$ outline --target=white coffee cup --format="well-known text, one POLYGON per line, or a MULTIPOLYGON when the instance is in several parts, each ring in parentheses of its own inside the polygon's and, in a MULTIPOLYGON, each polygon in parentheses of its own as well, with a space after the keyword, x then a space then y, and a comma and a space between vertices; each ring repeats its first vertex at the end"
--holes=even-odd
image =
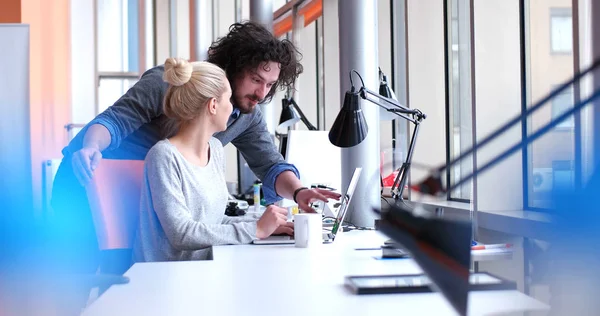
POLYGON ((294 215, 294 232, 295 246, 301 248, 314 247, 314 246, 322 244, 323 240, 322 233, 322 215, 317 213, 302 213, 294 215))

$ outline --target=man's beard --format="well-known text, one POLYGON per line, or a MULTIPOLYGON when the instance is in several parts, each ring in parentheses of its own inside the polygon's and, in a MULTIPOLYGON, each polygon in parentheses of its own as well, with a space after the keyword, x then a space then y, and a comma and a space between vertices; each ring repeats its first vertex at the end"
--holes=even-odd
POLYGON ((242 100, 238 100, 234 97, 233 99, 232 97, 232 104, 243 114, 247 114, 253 112, 255 107, 259 104, 260 104, 262 100, 260 100, 255 96, 247 95, 242 98, 242 100), (249 97, 255 100, 256 104, 253 105, 248 103, 252 102, 247 98, 249 97))

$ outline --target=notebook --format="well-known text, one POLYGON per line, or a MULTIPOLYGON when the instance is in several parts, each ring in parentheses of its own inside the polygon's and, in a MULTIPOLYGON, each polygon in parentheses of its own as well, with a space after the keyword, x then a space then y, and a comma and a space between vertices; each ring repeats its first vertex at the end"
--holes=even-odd
MULTIPOLYGON (((341 198, 340 204, 336 219, 331 229, 327 228, 323 228, 323 242, 328 243, 334 241, 337 234, 341 228, 343 222, 347 212, 363 168, 356 168, 354 172, 345 194, 341 198)), ((295 243, 293 236, 271 236, 266 238, 253 241, 254 244, 290 244, 295 243)))

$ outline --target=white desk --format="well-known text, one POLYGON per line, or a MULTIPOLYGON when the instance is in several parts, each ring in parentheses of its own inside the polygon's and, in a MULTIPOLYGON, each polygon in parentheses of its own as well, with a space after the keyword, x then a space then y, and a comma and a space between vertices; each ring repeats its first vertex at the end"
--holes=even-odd
MULTIPOLYGON (((348 275, 367 275, 421 273, 420 269, 412 259, 375 260, 380 251, 358 250, 354 248, 370 248, 380 246, 386 237, 374 231, 354 231, 339 235, 334 243, 311 249, 296 248, 292 245, 247 245, 214 247, 214 261, 154 263, 135 264, 125 275, 131 279, 129 284, 113 286, 86 309, 83 315, 304 315, 376 315, 386 313, 409 315, 455 315, 454 311, 440 293, 370 295, 354 295, 344 288, 344 277, 348 275)), ((469 315, 539 310, 547 310, 548 306, 517 291, 488 291, 469 293, 469 315)))

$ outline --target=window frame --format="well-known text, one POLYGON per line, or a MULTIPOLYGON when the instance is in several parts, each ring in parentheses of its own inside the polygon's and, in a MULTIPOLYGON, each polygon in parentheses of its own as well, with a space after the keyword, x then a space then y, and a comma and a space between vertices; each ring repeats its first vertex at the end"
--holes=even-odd
MULTIPOLYGON (((456 114, 468 108, 461 108, 461 101, 454 105, 454 88, 453 84, 454 66, 454 49, 458 44, 453 42, 452 36, 453 28, 452 6, 455 2, 460 1, 457 5, 469 5, 469 23, 468 27, 469 33, 465 34, 458 33, 459 41, 462 35, 468 43, 468 49, 463 52, 469 55, 468 61, 469 67, 468 76, 461 84, 467 85, 470 89, 469 93, 470 101, 468 106, 469 114, 468 122, 471 126, 471 133, 465 137, 471 140, 469 148, 473 145, 474 134, 476 125, 473 118, 475 114, 475 85, 473 80, 474 74, 474 53, 473 36, 474 32, 473 27, 473 0, 443 0, 444 12, 444 27, 445 65, 445 105, 446 145, 446 164, 450 163, 457 156, 453 154, 454 148, 454 132, 455 126, 453 124, 456 114), (452 110, 456 107, 459 107, 457 111, 452 110)), ((446 200, 455 202, 470 203, 474 200, 472 195, 476 193, 476 178, 469 183, 471 190, 466 194, 470 197, 465 199, 462 191, 459 197, 453 195, 454 192, 449 190, 446 193, 446 200)), ((456 171, 456 167, 461 167, 466 162, 471 164, 469 173, 473 171, 473 167, 476 157, 462 159, 454 168, 446 168, 445 173, 445 181, 448 187, 454 182, 452 174, 456 171)), ((459 28, 459 23, 460 14, 457 10, 456 27, 459 28)), ((462 131, 459 131, 459 138, 463 138, 462 131)), ((460 53, 460 45, 456 50, 460 53)), ((461 72, 459 63, 458 73, 461 72)), ((455 32, 461 32, 459 29, 455 32)), ((466 184, 460 188, 466 187, 466 184)))

